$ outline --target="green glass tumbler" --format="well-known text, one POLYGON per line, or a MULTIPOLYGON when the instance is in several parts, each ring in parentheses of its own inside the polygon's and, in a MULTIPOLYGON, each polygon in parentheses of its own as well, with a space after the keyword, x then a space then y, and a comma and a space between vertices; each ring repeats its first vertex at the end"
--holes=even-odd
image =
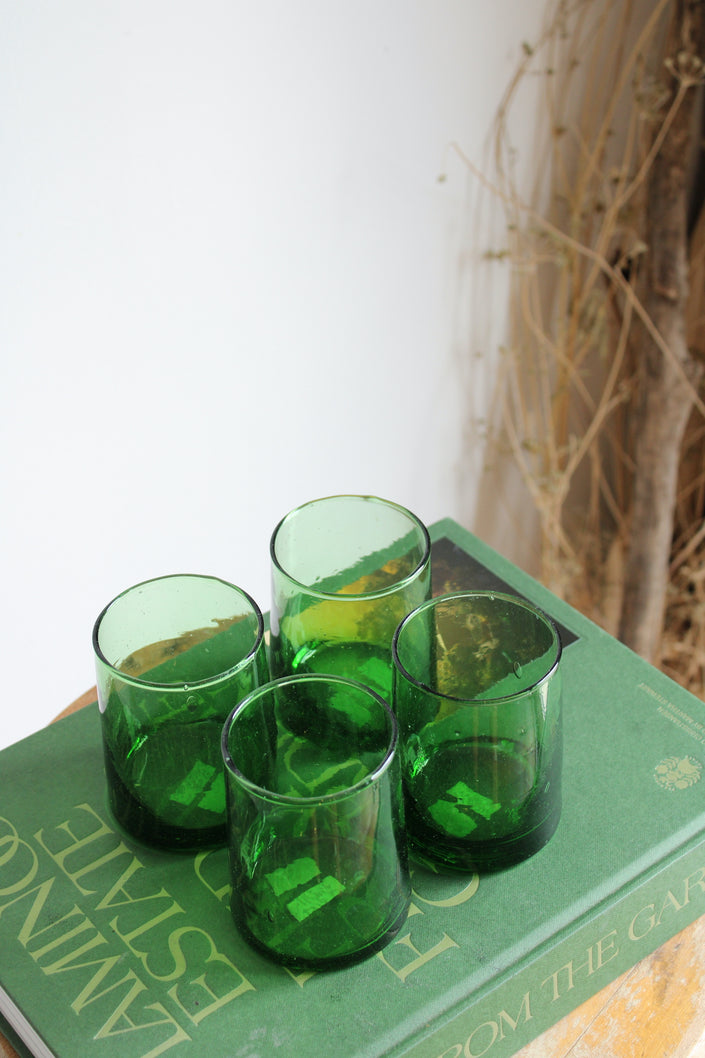
POLYGON ((301 674, 277 679, 256 690, 237 706, 224 727, 222 747, 226 773, 233 920, 246 941, 275 961, 300 968, 323 969, 346 966, 373 954, 393 939, 406 917, 411 893, 403 819, 401 775, 397 753, 397 723, 387 704, 369 688, 341 677, 301 674))
POLYGON ((218 578, 186 574, 161 577, 129 588, 107 605, 94 624, 93 639, 109 806, 118 824, 133 837, 147 845, 179 850, 192 850, 226 844, 225 789, 220 744, 223 724, 236 703, 255 687, 269 679, 262 613, 252 598, 241 589, 218 578))
POLYGON ((272 585, 270 662, 273 677, 302 673, 324 673, 352 678, 372 688, 389 701, 391 692, 391 640, 402 617, 430 596, 430 540, 428 531, 415 515, 399 505, 372 496, 342 495, 315 500, 293 510, 276 526, 271 541, 272 585))
POLYGON ((488 872, 512 865, 539 851, 555 833, 561 813, 562 733, 560 635, 552 619, 524 599, 497 592, 479 591, 444 594, 422 605, 402 621, 393 640, 394 685, 393 700, 399 726, 407 825, 412 855, 427 866, 488 872))

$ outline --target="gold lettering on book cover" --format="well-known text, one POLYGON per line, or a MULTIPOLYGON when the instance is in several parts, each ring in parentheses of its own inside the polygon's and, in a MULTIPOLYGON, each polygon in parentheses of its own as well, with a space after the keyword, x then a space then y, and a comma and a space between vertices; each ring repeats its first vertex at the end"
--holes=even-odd
POLYGON ((150 1050, 141 1058, 156 1058, 179 1043, 190 1040, 186 1032, 160 1003, 150 1003, 140 1009, 149 1010, 150 1014, 164 1015, 164 1017, 152 1017, 151 1021, 142 1020, 138 1022, 133 1019, 132 1007, 139 996, 146 992, 149 999, 149 993, 146 986, 131 970, 121 980, 110 985, 103 992, 94 994, 88 1002, 93 1002, 102 999, 112 991, 126 984, 130 986, 111 1014, 94 1035, 94 1039, 102 1039, 131 1032, 142 1032, 146 1029, 152 1029, 167 1026, 174 1028, 172 1035, 150 1050))
POLYGON ((97 970, 72 1003, 71 1008, 77 1015, 91 1003, 127 985, 127 993, 110 999, 111 1004, 117 999, 117 1005, 102 1024, 97 1027, 94 1038, 103 1038, 117 1031, 141 1031, 165 1026, 174 1031, 156 1045, 144 1051, 140 1058, 155 1058, 177 1043, 190 1037, 161 1003, 143 1003, 131 1010, 140 994, 145 999, 151 998, 146 985, 131 971, 99 992, 95 990, 120 960, 119 956, 79 963, 75 960, 107 941, 77 905, 59 917, 51 903, 47 904, 56 880, 56 875, 32 885, 38 875, 39 861, 35 851, 18 833, 9 820, 0 819, 0 830, 5 831, 0 839, 0 881, 0 897, 10 897, 0 903, 0 917, 11 908, 26 914, 17 932, 17 940, 46 976, 97 966, 97 970), (58 955, 64 945, 78 937, 82 943, 58 955), (52 961, 41 962, 48 953, 52 955, 52 961), (43 941, 37 948, 33 946, 39 937, 43 941), (13 863, 16 857, 20 857, 21 863, 13 863))
POLYGON ((591 942, 583 945, 575 957, 563 961, 534 988, 525 994, 518 1017, 510 1017, 505 1009, 499 1014, 488 1017, 486 1012, 477 1018, 477 1024, 472 1025, 472 1007, 463 1021, 465 1032, 458 1031, 459 1039, 439 1053, 436 1058, 490 1058, 494 1045, 549 1004, 560 1001, 590 978, 595 977, 590 989, 581 988, 579 1001, 601 988, 600 973, 632 943, 637 943, 654 930, 660 934, 652 943, 657 946, 705 910, 705 864, 685 874, 678 883, 656 892, 648 903, 639 905, 636 893, 632 898, 631 911, 625 910, 621 916, 623 924, 597 934, 591 942))
POLYGON ((642 681, 637 685, 637 689, 650 698, 657 706, 657 713, 680 729, 697 742, 705 745, 705 725, 696 719, 646 682, 642 681))
MULTIPOLYGON (((134 956, 142 963, 149 974, 158 981, 164 978, 155 969, 149 967, 150 954, 158 957, 163 952, 158 947, 150 950, 150 946, 156 939, 152 936, 147 939, 148 948, 138 947, 133 942, 161 926, 165 922, 177 915, 185 914, 184 910, 177 902, 173 901, 150 919, 144 920, 127 932, 122 932, 118 923, 120 917, 114 917, 110 922, 110 926, 114 933, 119 937, 134 956)), ((161 931, 163 939, 168 935, 165 931, 161 931)))
MULTIPOLYGON (((102 844, 96 858, 83 862, 91 843, 109 836, 114 842, 116 835, 103 822, 89 805, 80 805, 97 824, 93 830, 78 837, 67 822, 56 828, 71 838, 71 844, 54 852, 42 841, 43 846, 74 884, 96 870, 101 870, 118 855, 126 853, 130 860, 97 905, 100 910, 119 908, 127 909, 110 920, 110 927, 142 965, 151 978, 160 982, 170 982, 179 979, 180 984, 169 990, 170 996, 195 1024, 254 987, 224 954, 219 951, 212 937, 198 926, 180 925, 172 929, 172 919, 187 913, 163 888, 135 894, 128 888, 139 871, 139 883, 149 885, 150 873, 121 841, 115 849, 102 852, 102 844), (187 979, 189 962, 184 956, 181 941, 188 934, 193 942, 191 964, 206 970, 195 979, 187 979), (140 904, 159 899, 159 910, 145 916, 140 904), (80 866, 67 862, 71 852, 79 856, 80 866), (215 992, 215 978, 221 991, 215 992), (186 1006, 185 992, 191 997, 186 1006)), ((80 885, 81 892, 96 892, 80 885)))
POLYGON ((575 986, 576 978, 583 975, 587 977, 591 976, 619 954, 619 948, 616 942, 617 930, 613 930, 588 947, 578 960, 571 960, 560 967, 545 979, 541 984, 541 989, 548 984, 552 984, 552 997, 554 1001, 560 998, 564 993, 572 990, 575 986))
POLYGON ((124 854, 133 857, 129 849, 120 841, 96 859, 84 864, 72 872, 67 869, 65 862, 69 856, 73 856, 87 848, 91 848, 94 842, 104 837, 113 842, 116 836, 114 831, 102 821, 89 805, 81 805, 77 808, 83 810, 99 825, 80 837, 74 835, 69 821, 65 821, 56 827, 56 831, 65 832, 71 840, 69 844, 52 852, 44 842, 44 828, 40 829, 34 836, 36 841, 73 883, 84 896, 94 895, 97 890, 85 888, 78 881, 83 875, 91 873, 124 854))
POLYGON ((528 991, 523 997, 516 1017, 512 1017, 504 1008, 492 1019, 485 1020, 474 1028, 463 1044, 457 1043, 437 1057, 439 1058, 482 1058, 487 1055, 496 1042, 505 1039, 516 1031, 520 1024, 530 1021, 533 1017, 530 1002, 530 994, 528 991))
POLYGON ((10 820, 0 819, 0 912, 19 944, 47 978, 60 974, 75 974, 78 986, 67 1006, 78 1016, 90 1017, 95 1040, 130 1032, 145 1041, 139 1058, 155 1058, 191 1036, 180 1020, 184 1016, 193 1027, 254 987, 205 930, 189 922, 185 911, 164 888, 154 885, 149 871, 88 804, 76 806, 74 815, 51 830, 44 828, 33 834, 33 842, 22 838, 10 820), (116 939, 139 961, 147 980, 134 967, 125 972, 123 956, 114 952, 116 939), (66 898, 67 891, 65 878, 93 905, 88 912, 66 898), (46 854, 56 873, 46 878, 36 846, 46 854), (155 994, 155 985, 172 985, 161 998, 155 994), (110 932, 107 939, 97 922, 110 932))
POLYGON ((206 851, 196 855, 194 859, 194 871, 200 883, 214 896, 217 901, 227 903, 229 900, 231 887, 225 858, 212 851, 206 851), (216 872, 216 877, 211 879, 210 872, 213 865, 214 857, 217 864, 220 868, 219 877, 216 872), (207 871, 209 874, 209 878, 205 877, 207 871))
POLYGON ((145 875, 145 869, 142 863, 132 854, 128 852, 129 860, 124 869, 115 882, 100 899, 96 905, 96 910, 100 911, 133 905, 147 901, 161 899, 169 895, 165 889, 161 888, 153 892, 144 891, 145 875), (136 892, 131 892, 129 886, 134 878, 137 878, 136 892))
MULTIPOLYGON (((458 891, 452 891, 451 895, 438 899, 432 899, 428 896, 424 897, 418 890, 422 887, 423 882, 418 873, 412 873, 413 882, 412 895, 414 899, 431 907, 447 909, 461 906, 474 896, 478 890, 480 879, 477 873, 473 874, 467 883, 462 886, 458 891)), ((408 917, 418 914, 424 914, 412 899, 408 917)))
POLYGON ((628 935, 630 940, 639 940, 648 935, 652 930, 661 926, 664 922, 668 923, 672 917, 690 905, 692 899, 705 896, 705 866, 689 875, 684 879, 682 892, 674 893, 669 889, 658 903, 651 903, 644 906, 636 913, 629 924, 628 935))
POLYGON ((405 981, 409 975, 419 969, 430 961, 449 949, 460 947, 445 932, 441 939, 432 947, 422 952, 413 944, 410 933, 396 939, 387 951, 391 959, 396 960, 399 948, 407 948, 416 956, 402 966, 394 966, 381 951, 376 957, 396 975, 401 981, 405 981))
MULTIPOLYGON (((383 952, 378 953, 377 957, 399 980, 404 981, 412 974, 440 955, 460 946, 445 930, 441 937, 433 944, 422 951, 415 944, 421 940, 419 934, 423 934, 424 943, 439 936, 435 926, 424 928, 426 921, 422 923, 415 922, 412 931, 397 939, 383 952), (410 950, 416 957, 409 960, 404 949, 410 950), (435 931, 429 939, 431 927, 435 931), (402 965, 402 955, 405 960, 402 965)), ((444 895, 436 898, 421 895, 418 890, 423 886, 423 878, 418 873, 413 876, 413 898, 408 915, 407 920, 426 914, 416 901, 431 907, 449 909, 461 906, 474 896, 479 886, 479 876, 475 874, 458 889, 449 879, 428 876, 426 882, 430 881, 443 889, 444 895), (449 895, 445 895, 449 884, 452 890, 449 895)))

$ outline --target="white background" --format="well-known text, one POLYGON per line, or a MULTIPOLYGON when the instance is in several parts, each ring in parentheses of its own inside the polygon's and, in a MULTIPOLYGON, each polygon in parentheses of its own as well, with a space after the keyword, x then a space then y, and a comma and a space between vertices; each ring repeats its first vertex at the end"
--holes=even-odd
MULTIPOLYGON (((526 42, 538 37, 545 0, 263 0, 120 0, 0 0, 0 247, 2 687, 0 747, 41 727, 94 682, 90 630, 99 611, 117 592, 140 580, 170 572, 206 572, 236 582, 269 607, 268 542, 274 523, 294 505, 333 492, 375 493, 409 506, 427 523, 449 514, 474 529, 483 444, 476 420, 486 412, 492 389, 492 362, 506 322, 506 273, 482 262, 496 208, 451 147, 454 142, 481 167, 486 163, 494 114, 526 42)), ((530 153, 534 101, 527 97, 517 132, 519 147, 530 153)))

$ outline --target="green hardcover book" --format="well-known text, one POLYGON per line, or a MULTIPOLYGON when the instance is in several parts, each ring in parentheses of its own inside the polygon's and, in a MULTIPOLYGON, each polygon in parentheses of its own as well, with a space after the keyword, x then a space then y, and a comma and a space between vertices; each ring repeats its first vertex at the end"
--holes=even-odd
POLYGON ((228 908, 227 854, 223 849, 199 855, 165 854, 134 845, 115 829, 107 812, 97 705, 89 707, 0 752, 0 1013, 31 1054, 38 1056, 113 1058, 260 1058, 297 1058, 322 1049, 338 1058, 506 1058, 705 912, 705 706, 453 522, 447 519, 432 526, 434 592, 467 587, 496 587, 529 597, 554 617, 564 642, 565 771, 563 816, 553 840, 534 857, 499 874, 443 876, 415 869, 413 901, 405 927, 384 951, 356 967, 332 973, 295 973, 276 966, 246 947, 235 932, 228 908))

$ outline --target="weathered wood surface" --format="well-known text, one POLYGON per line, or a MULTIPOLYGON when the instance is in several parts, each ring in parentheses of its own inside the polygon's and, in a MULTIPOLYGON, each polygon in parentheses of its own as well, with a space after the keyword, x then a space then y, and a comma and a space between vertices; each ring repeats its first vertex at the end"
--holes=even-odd
MULTIPOLYGON (((681 932, 517 1053, 516 1058, 705 1058, 705 915, 681 932)), ((94 687, 60 714, 64 716, 96 700, 96 692, 94 687)), ((18 1058, 16 1052, 0 1034, 0 1058, 18 1058)))
POLYGON ((705 916, 703 916, 605 988, 533 1042, 519 1051, 516 1058, 705 1058, 705 916))

